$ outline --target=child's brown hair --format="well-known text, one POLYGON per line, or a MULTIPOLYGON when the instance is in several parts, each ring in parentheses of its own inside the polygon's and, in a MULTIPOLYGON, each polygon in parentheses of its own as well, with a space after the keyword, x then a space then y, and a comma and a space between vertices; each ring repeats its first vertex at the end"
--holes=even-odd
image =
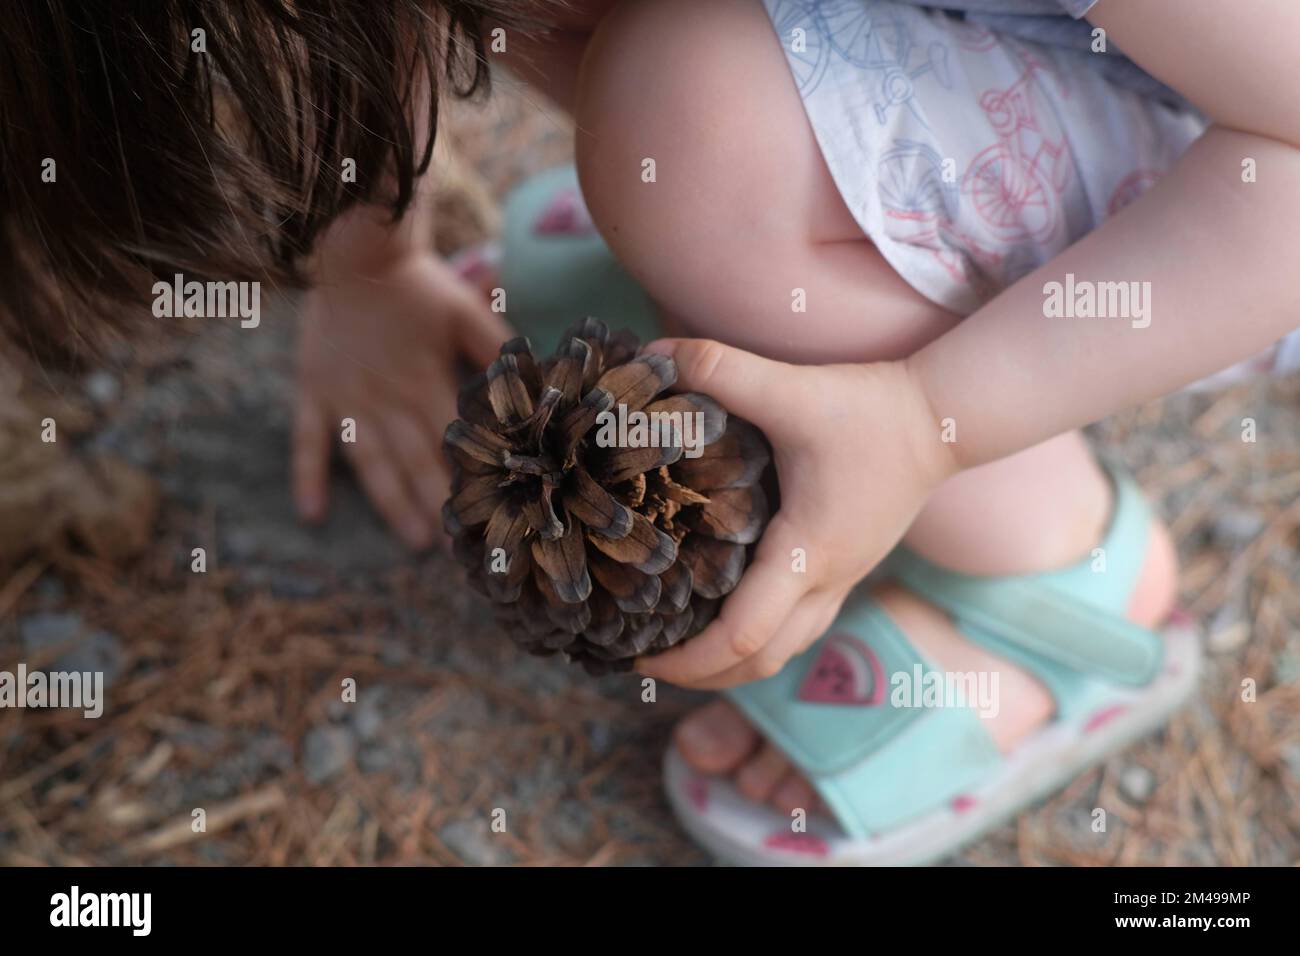
POLYGON ((113 319, 108 303, 145 300, 154 278, 178 272, 227 280, 268 277, 297 284, 303 259, 325 226, 353 203, 381 203, 400 217, 431 158, 440 89, 467 95, 486 83, 485 24, 518 13, 525 0, 17 0, 0 4, 0 333, 38 354, 68 353, 94 325, 86 317, 113 319), (356 160, 356 183, 344 182, 343 161, 356 160))

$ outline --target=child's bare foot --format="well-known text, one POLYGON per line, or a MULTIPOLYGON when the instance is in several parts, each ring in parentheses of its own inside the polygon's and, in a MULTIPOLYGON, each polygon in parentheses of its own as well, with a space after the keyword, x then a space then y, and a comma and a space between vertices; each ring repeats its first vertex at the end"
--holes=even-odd
MULTIPOLYGON (((1044 687, 1030 675, 963 637, 943 612, 902 589, 890 585, 875 594, 885 610, 921 653, 948 671, 999 672, 1001 708, 987 723, 988 731, 1002 752, 1008 752, 1053 715, 1053 701, 1044 687)), ((731 703, 720 698, 692 713, 677 726, 674 740, 683 757, 699 772, 710 774, 735 774, 737 788, 750 800, 771 802, 784 812, 821 805, 811 786, 776 748, 764 741, 731 703)), ((1151 544, 1127 611, 1130 619, 1149 628, 1159 624, 1172 609, 1176 585, 1176 556, 1164 524, 1153 523, 1151 544)))

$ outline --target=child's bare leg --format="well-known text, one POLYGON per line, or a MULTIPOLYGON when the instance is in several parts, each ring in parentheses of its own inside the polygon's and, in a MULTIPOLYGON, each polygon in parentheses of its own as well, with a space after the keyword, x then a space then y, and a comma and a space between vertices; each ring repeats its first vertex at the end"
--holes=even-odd
MULTIPOLYGON (((907 355, 956 321, 912 290, 861 235, 829 178, 766 14, 756 0, 659 0, 622 5, 600 26, 584 60, 577 105, 579 171, 593 216, 615 253, 670 314, 692 331, 782 359, 805 362, 862 361, 907 355), (806 314, 790 308, 796 288, 806 294, 806 314), (644 159, 655 160, 655 182, 642 182, 644 159)), ((1087 556, 1107 524, 1111 489, 1078 434, 1071 434, 949 481, 932 499, 907 536, 908 544, 934 562, 968 573, 995 575, 1063 567, 1087 556)), ((1051 715, 1051 697, 1033 678, 964 639, 939 610, 893 588, 880 596, 886 608, 917 646, 946 669, 1001 672, 1002 709, 988 726, 998 745, 1007 750, 1051 715)), ((810 805, 811 791, 775 749, 763 744, 735 710, 718 701, 682 723, 677 741, 687 759, 705 772, 737 772, 741 789, 755 799, 771 799, 786 808, 810 805)), ((1159 528, 1129 611, 1134 619, 1150 625, 1167 613, 1174 587, 1174 557, 1166 534, 1159 528)))

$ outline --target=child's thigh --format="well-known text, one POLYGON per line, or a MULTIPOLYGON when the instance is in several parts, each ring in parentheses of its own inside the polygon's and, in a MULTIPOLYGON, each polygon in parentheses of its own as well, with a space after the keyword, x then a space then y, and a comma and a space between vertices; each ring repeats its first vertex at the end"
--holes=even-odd
POLYGON ((816 362, 875 359, 909 354, 956 320, 910 288, 867 240, 842 201, 819 150, 769 18, 758 0, 638 0, 621 5, 602 22, 584 59, 576 116, 578 168, 592 215, 617 256, 664 308, 693 334, 719 338, 750 349, 796 361, 816 362))

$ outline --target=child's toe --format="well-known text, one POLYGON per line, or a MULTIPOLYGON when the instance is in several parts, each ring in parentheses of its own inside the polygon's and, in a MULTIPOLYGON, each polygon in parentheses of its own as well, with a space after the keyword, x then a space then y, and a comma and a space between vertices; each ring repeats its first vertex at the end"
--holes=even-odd
POLYGON ((677 725, 674 736, 675 743, 684 759, 698 772, 709 774, 725 774, 735 770, 754 752, 759 742, 758 734, 729 702, 718 699, 690 714, 677 725))
POLYGON ((764 743, 757 753, 741 767, 736 777, 736 785, 743 796, 755 801, 767 801, 771 799, 777 788, 791 772, 791 764, 785 756, 770 744, 764 743))
POLYGON ((800 809, 810 812, 817 807, 818 799, 810 784, 796 772, 791 771, 779 784, 772 795, 772 802, 783 812, 788 814, 800 809))

